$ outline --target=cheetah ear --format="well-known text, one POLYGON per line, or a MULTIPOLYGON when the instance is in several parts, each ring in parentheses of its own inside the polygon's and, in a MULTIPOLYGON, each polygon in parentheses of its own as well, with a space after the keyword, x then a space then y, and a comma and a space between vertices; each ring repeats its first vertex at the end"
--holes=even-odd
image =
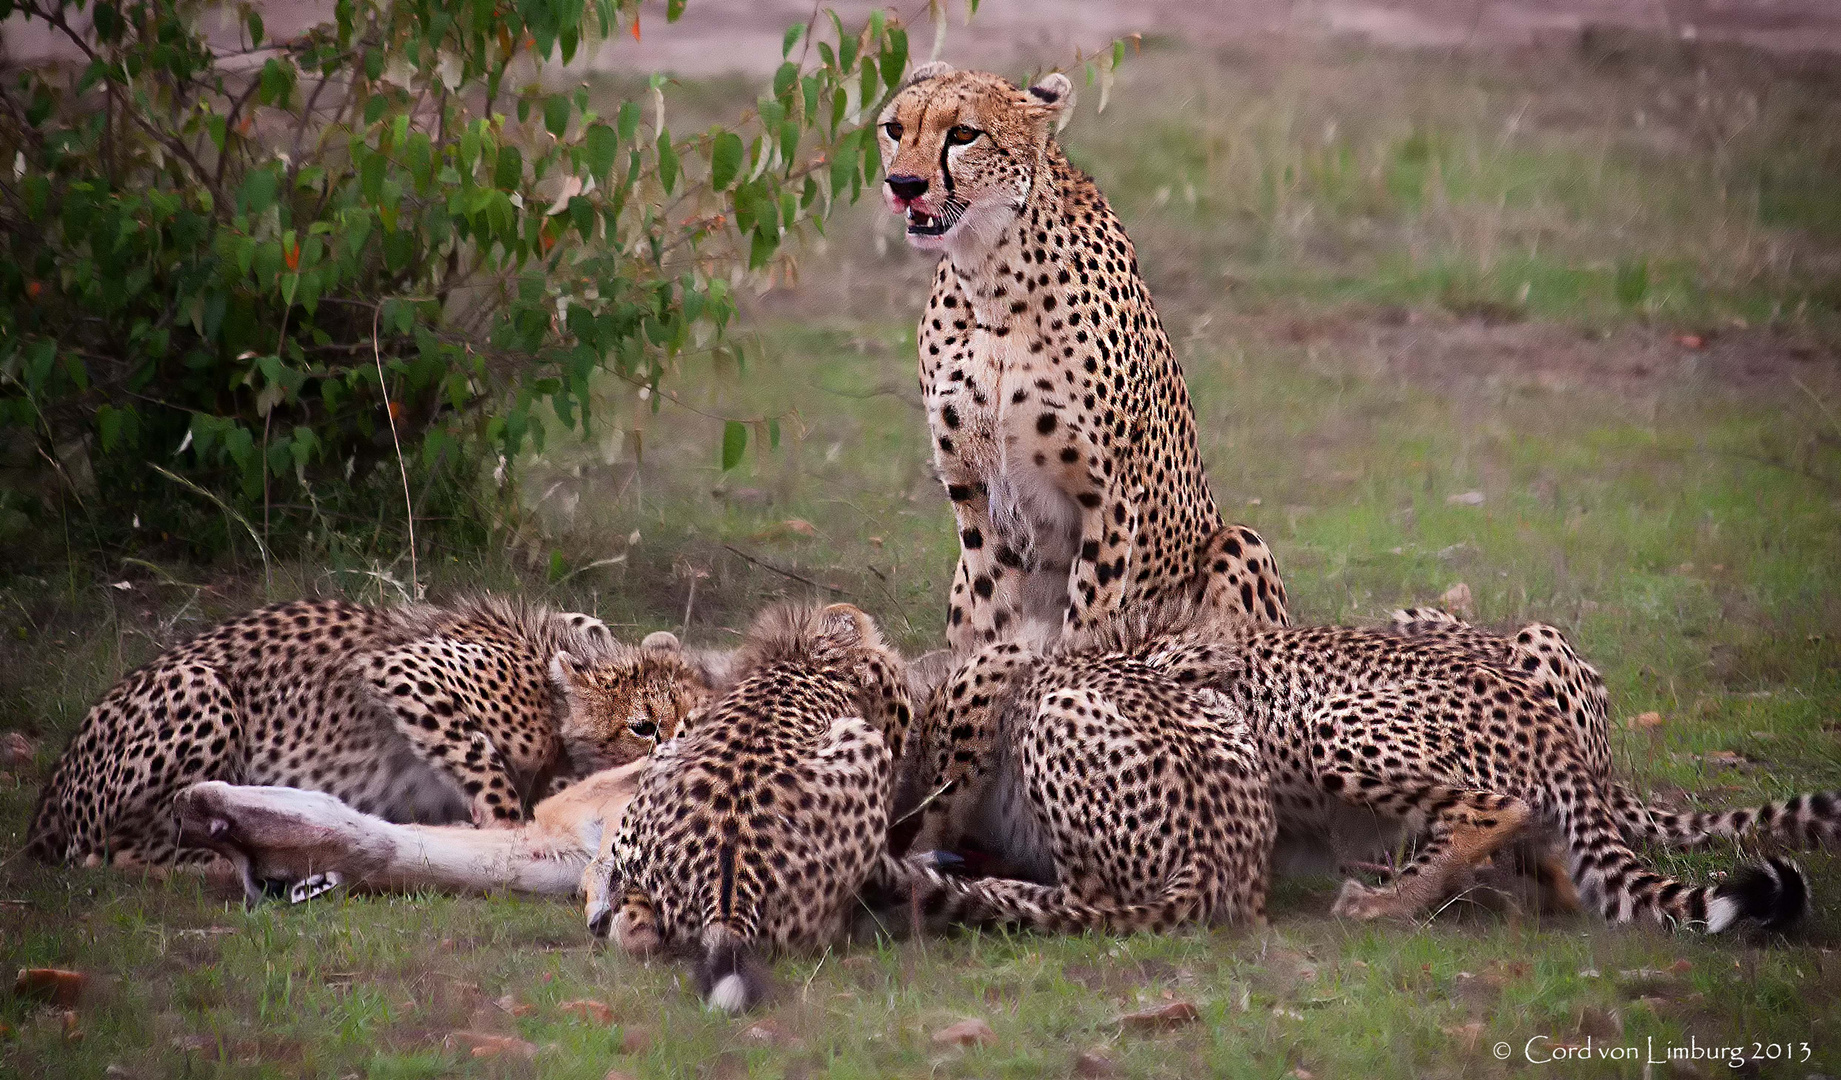
POLYGON ((952 65, 946 62, 934 60, 917 66, 911 69, 903 84, 904 88, 950 73, 955 70, 952 65))
POLYGON ((1062 72, 1051 72, 1029 87, 1027 93, 1039 116, 1054 117, 1056 133, 1064 128, 1072 116, 1075 94, 1071 80, 1062 72))
POLYGON ((569 652, 560 650, 553 655, 549 667, 549 675, 557 691, 569 697, 573 696, 584 680, 580 662, 569 652))
POLYGON ((843 648, 851 648, 866 644, 874 645, 879 643, 879 636, 874 623, 867 614, 851 604, 840 603, 828 606, 821 613, 822 635, 833 645, 843 648))
POLYGON ((640 645, 641 650, 652 652, 679 653, 683 650, 679 638, 674 634, 668 631, 657 631, 647 635, 642 641, 640 645))

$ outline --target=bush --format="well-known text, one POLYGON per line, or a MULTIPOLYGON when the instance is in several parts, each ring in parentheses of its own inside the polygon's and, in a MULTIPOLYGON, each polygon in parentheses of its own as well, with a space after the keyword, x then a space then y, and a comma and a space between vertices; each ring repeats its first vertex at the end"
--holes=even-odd
MULTIPOLYGON (((411 486, 415 502, 477 499, 483 476, 544 435, 535 410, 548 407, 568 427, 589 425, 589 383, 600 373, 654 387, 688 349, 739 352, 722 334, 736 311, 729 285, 739 270, 769 264, 789 236, 818 225, 837 200, 854 200, 880 171, 873 132, 863 124, 898 86, 908 64, 905 30, 879 12, 853 32, 833 16, 789 29, 771 90, 736 125, 679 137, 667 128, 661 85, 601 116, 583 89, 561 92, 543 83, 544 65, 571 59, 602 35, 639 30, 637 0, 339 0, 335 21, 289 41, 270 41, 253 6, 237 6, 237 42, 213 40, 202 27, 218 6, 180 0, 0 2, 0 14, 50 26, 86 58, 81 65, 18 72, 0 88, 0 441, 51 470, 63 495, 110 510, 97 535, 134 520, 209 544, 226 534, 198 530, 195 491, 261 521, 397 517, 411 486)), ((493 508, 471 507, 460 516, 486 521, 493 508)), ((731 427, 725 458, 747 434, 731 427)))

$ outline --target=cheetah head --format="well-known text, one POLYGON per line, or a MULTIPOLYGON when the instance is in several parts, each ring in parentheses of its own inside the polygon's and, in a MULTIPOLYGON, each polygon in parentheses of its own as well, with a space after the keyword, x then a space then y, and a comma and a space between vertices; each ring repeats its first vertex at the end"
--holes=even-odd
POLYGON ((883 160, 888 163, 883 192, 892 212, 905 216, 909 243, 924 251, 947 251, 958 263, 969 264, 991 247, 1025 207, 1036 175, 1044 168, 1047 143, 1074 100, 1073 87, 1066 75, 1052 72, 1024 91, 999 75, 957 71, 937 62, 920 66, 878 118, 878 132, 883 160))
POLYGON ((713 695, 708 674, 688 658, 675 635, 663 631, 649 635, 638 648, 616 644, 588 658, 563 651, 555 653, 549 671, 564 708, 560 734, 577 775, 626 764, 647 755, 655 746, 677 734, 687 715, 713 695))

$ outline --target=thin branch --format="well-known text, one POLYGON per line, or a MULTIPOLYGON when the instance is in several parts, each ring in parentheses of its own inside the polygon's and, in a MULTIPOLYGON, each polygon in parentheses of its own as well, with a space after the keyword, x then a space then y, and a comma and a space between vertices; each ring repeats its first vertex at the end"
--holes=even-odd
POLYGON ((387 378, 381 360, 381 351, 378 342, 381 304, 377 304, 373 312, 372 338, 374 359, 380 382, 380 392, 383 399, 402 480, 405 502, 412 584, 416 600, 422 596, 417 560, 415 526, 415 511, 395 418, 388 391, 387 378))
POLYGON ((854 595, 849 591, 813 580, 797 573, 771 564, 725 542, 722 547, 748 562, 761 568, 816 588, 828 591, 837 595, 849 597, 854 595))

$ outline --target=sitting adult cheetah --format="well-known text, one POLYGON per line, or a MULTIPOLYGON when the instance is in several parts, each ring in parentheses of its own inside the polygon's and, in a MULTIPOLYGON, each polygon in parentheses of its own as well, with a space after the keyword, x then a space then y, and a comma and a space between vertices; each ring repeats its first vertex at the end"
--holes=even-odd
POLYGON ((592 617, 488 599, 444 607, 375 608, 336 600, 285 602, 220 624, 125 677, 91 709, 40 796, 28 834, 28 850, 43 860, 133 865, 191 861, 209 853, 179 844, 172 806, 173 795, 201 780, 276 785, 329 792, 359 811, 398 821, 514 824, 554 783, 640 757, 651 748, 646 724, 673 723, 705 694, 711 674, 695 667, 667 633, 637 650, 614 641, 604 624, 592 617))
MULTIPOLYGON (((1581 744, 1580 722, 1562 713, 1549 689, 1508 659, 1501 637, 1460 627, 1413 624, 1382 628, 1319 627, 1252 631, 1200 618, 1186 605, 1166 605, 1133 613, 1140 626, 1132 656, 1181 684, 1219 690, 1246 716, 1270 777, 1280 832, 1303 835, 1332 828, 1340 812, 1352 807, 1428 836, 1416 857, 1379 890, 1348 880, 1335 906, 1336 913, 1357 918, 1417 915, 1467 882, 1472 869, 1513 844, 1559 842, 1566 852, 1568 878, 1606 919, 1621 922, 1641 918, 1721 932, 1746 919, 1777 927, 1797 919, 1806 905, 1806 885, 1794 865, 1777 858, 1718 887, 1694 888, 1651 871, 1625 846, 1609 773, 1609 754, 1581 744)), ((940 795, 923 811, 938 821, 965 820, 956 798, 989 786, 979 767, 989 730, 965 722, 947 733, 952 745, 940 795)), ((935 839, 925 823, 917 848, 935 839)))
POLYGON ((837 939, 849 925, 854 896, 885 849, 891 773, 912 719, 901 658, 884 643, 870 617, 848 604, 825 607, 780 606, 759 616, 733 659, 734 685, 723 697, 689 718, 678 737, 660 747, 649 763, 614 841, 605 896, 618 899, 618 910, 590 903, 589 928, 642 955, 666 945, 694 943, 701 955, 696 970, 698 991, 713 1008, 739 1013, 763 995, 766 983, 751 954, 757 943, 805 948, 837 939))
POLYGON ((947 878, 913 862, 882 875, 897 901, 906 896, 949 921, 1013 923, 1044 931, 1162 932, 1183 923, 1263 923, 1275 826, 1266 771, 1240 713, 1218 692, 1181 685, 1134 654, 1136 644, 1109 633, 1117 619, 1040 654, 1012 641, 989 646, 969 658, 933 696, 916 739, 916 762, 935 776, 962 777, 953 798, 931 804, 914 847, 923 852, 946 849, 974 833, 1026 880, 947 878))
POLYGON ((1091 179, 1068 163, 1052 134, 1073 103, 1068 78, 1053 73, 1024 91, 1000 77, 931 63, 918 68, 878 119, 888 204, 907 219, 907 236, 915 248, 943 254, 918 334, 920 377, 939 472, 954 508, 962 550, 950 597, 948 639, 959 652, 1011 635, 1040 636, 1081 629, 1128 605, 1188 593, 1253 625, 1286 625, 1286 595, 1270 550, 1252 529, 1224 523, 1204 475, 1189 394, 1121 224, 1091 179))

